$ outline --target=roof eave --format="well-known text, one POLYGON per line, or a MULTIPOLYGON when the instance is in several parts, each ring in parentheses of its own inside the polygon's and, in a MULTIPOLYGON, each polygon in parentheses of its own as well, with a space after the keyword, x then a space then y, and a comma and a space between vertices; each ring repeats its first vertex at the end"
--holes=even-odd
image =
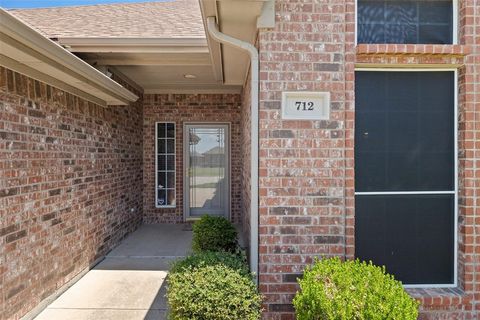
POLYGON ((128 90, 57 44, 44 36, 0 7, 0 55, 4 58, 0 59, 0 64, 6 67, 74 94, 93 102, 104 105, 124 105, 137 100, 138 96, 128 90))

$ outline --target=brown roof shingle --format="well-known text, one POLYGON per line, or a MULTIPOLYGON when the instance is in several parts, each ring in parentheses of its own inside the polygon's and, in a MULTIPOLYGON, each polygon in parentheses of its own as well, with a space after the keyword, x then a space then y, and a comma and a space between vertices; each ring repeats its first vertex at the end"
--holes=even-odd
POLYGON ((150 38, 205 38, 205 32, 203 26, 198 0, 168 0, 159 2, 128 3, 82 6, 10 10, 11 13, 49 38, 82 37, 95 38, 135 38, 139 37, 150 38))

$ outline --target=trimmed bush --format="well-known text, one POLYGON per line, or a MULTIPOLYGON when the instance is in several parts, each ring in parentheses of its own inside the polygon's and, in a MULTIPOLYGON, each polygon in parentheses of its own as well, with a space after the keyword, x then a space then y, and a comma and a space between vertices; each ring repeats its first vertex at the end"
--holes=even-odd
POLYGON ((218 251, 235 252, 237 249, 237 232, 233 224, 228 220, 223 217, 215 217, 206 215, 193 224, 193 235, 192 248, 194 252, 209 251, 218 251))
POLYGON ((181 272, 171 273, 168 278, 168 285, 167 298, 169 306, 169 316, 171 320, 256 320, 260 318, 261 312, 261 297, 257 291, 254 283, 251 278, 243 276, 237 271, 223 265, 213 265, 196 268, 188 267, 181 272))
POLYGON ((418 318, 418 302, 407 294, 399 281, 395 280, 393 276, 386 273, 384 267, 374 266, 371 262, 349 261, 343 262, 338 258, 330 258, 332 259, 316 260, 315 264, 306 268, 303 279, 299 280, 300 290, 296 295, 293 302, 298 320, 343 319, 348 320, 356 319, 381 320, 386 319, 413 320, 418 318))
POLYGON ((181 260, 175 261, 170 270, 170 273, 182 272, 183 270, 202 267, 207 266, 219 265, 223 265, 237 271, 242 275, 249 277, 252 277, 247 264, 245 256, 241 256, 227 252, 223 252, 205 251, 188 256, 181 260))

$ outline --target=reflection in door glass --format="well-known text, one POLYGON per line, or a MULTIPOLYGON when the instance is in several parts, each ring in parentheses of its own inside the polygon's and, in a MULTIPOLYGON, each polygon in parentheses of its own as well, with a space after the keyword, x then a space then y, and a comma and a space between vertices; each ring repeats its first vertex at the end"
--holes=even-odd
POLYGON ((227 154, 225 146, 225 128, 221 127, 213 128, 205 128, 198 127, 189 129, 189 190, 190 210, 192 215, 209 214, 214 215, 218 214, 223 215, 226 209, 226 189, 225 180, 227 160, 227 154))

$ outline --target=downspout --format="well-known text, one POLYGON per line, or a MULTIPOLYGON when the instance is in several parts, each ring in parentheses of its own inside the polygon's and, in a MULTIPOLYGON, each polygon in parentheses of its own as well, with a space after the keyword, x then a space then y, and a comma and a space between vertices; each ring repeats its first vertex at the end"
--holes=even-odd
POLYGON ((229 36, 220 32, 216 23, 215 16, 207 17, 207 29, 210 36, 217 42, 228 45, 247 51, 250 56, 251 69, 251 152, 250 201, 250 270, 255 273, 256 279, 258 283, 258 217, 258 148, 259 144, 258 135, 258 124, 259 118, 258 114, 259 72, 259 61, 257 48, 253 45, 247 42, 229 36))

